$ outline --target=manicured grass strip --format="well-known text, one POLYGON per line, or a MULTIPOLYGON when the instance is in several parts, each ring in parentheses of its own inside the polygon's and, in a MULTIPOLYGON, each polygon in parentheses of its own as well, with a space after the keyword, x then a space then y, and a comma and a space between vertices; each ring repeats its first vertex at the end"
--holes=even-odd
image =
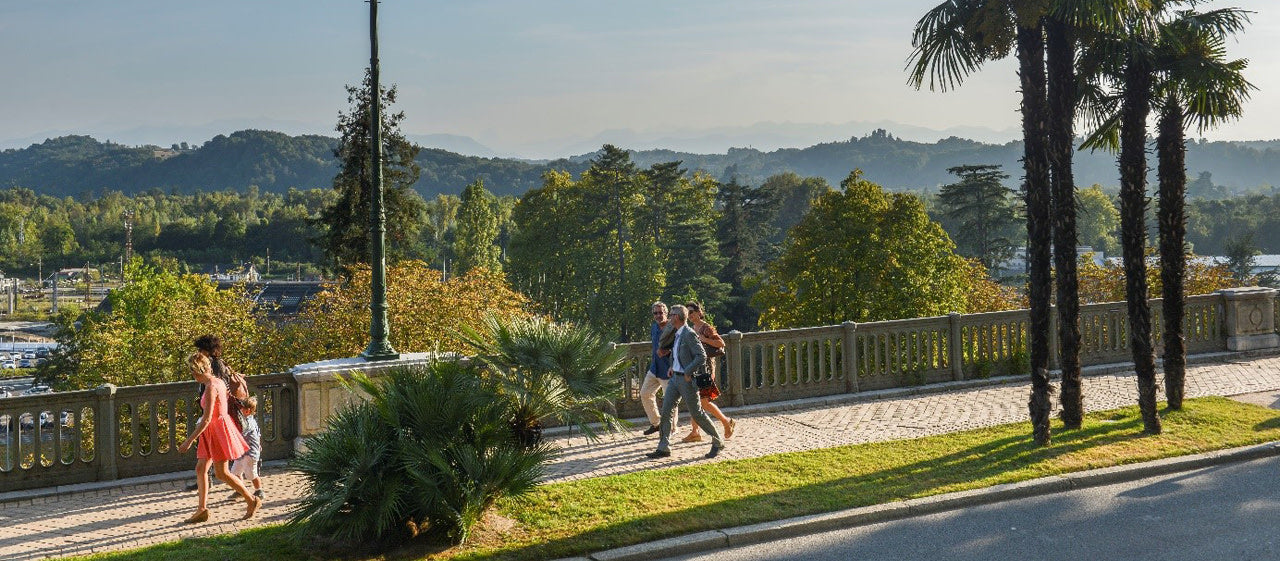
MULTIPOLYGON (((1162 411, 1164 435, 1144 437, 1137 407, 1087 415, 1082 430, 1066 432, 1056 423, 1051 447, 1034 446, 1029 422, 910 440, 847 446, 711 464, 590 479, 542 487, 523 500, 500 503, 497 513, 518 523, 508 531, 484 530, 473 544, 440 552, 405 550, 389 556, 396 559, 518 560, 553 559, 700 531, 743 525, 1032 479, 1045 476, 1280 440, 1280 412, 1223 398, 1189 399, 1183 412, 1162 411)), ((124 553, 101 555, 95 559, 201 559, 270 560, 331 558, 286 539, 287 531, 276 526, 230 536, 191 540, 124 553)))

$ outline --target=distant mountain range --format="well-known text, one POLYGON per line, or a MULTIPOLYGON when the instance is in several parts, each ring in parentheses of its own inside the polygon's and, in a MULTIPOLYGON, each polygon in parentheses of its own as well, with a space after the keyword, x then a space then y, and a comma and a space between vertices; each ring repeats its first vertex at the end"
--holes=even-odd
MULTIPOLYGON (((319 135, 290 135, 275 131, 245 130, 217 136, 201 145, 177 150, 161 146, 131 146, 74 135, 52 138, 27 147, 0 151, 0 187, 23 186, 44 194, 67 196, 115 190, 131 193, 153 189, 172 191, 244 190, 253 185, 266 192, 329 187, 337 168, 332 153, 338 139, 319 135)), ((956 137, 930 142, 907 141, 881 129, 864 136, 794 148, 773 149, 734 148, 722 153, 699 153, 617 144, 632 150, 635 162, 645 168, 654 163, 680 160, 689 171, 702 170, 720 179, 735 178, 754 185, 770 175, 785 172, 824 177, 834 186, 857 167, 867 178, 893 190, 932 190, 955 179, 946 168, 967 164, 999 164, 1011 177, 1006 184, 1016 186, 1020 173, 1021 142, 987 143, 956 137)), ((425 146, 448 146, 452 149, 424 148, 418 158, 423 173, 415 188, 428 199, 440 193, 459 193, 468 183, 481 178, 494 193, 515 196, 541 184, 544 172, 561 169, 577 175, 586 169, 599 144, 566 158, 535 161, 493 157, 494 151, 466 137, 447 135, 410 136, 411 140, 425 146)), ((1208 170, 1214 183, 1238 190, 1274 184, 1280 176, 1280 141, 1190 142, 1186 159, 1191 179, 1208 170)), ((1113 154, 1080 152, 1076 160, 1077 184, 1113 186, 1119 182, 1113 154)))

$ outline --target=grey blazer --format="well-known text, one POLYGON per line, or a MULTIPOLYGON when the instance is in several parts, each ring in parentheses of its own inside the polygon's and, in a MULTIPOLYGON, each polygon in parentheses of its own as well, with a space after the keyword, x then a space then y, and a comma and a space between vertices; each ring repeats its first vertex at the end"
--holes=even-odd
POLYGON ((706 350, 694 331, 686 326, 681 330, 675 345, 674 352, 678 353, 678 357, 685 374, 696 376, 701 373, 706 364, 706 350))

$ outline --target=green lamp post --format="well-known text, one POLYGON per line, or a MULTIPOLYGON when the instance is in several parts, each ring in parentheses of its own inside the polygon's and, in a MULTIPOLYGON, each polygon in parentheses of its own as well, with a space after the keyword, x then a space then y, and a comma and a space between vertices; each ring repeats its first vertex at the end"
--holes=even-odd
POLYGON ((387 316, 385 239, 385 213, 383 207, 383 170, 377 19, 377 0, 370 0, 370 37, 371 51, 370 66, 371 82, 370 133, 371 159, 372 163, 370 224, 371 248, 371 305, 370 342, 361 356, 370 361, 398 359, 399 355, 389 341, 389 324, 387 316))

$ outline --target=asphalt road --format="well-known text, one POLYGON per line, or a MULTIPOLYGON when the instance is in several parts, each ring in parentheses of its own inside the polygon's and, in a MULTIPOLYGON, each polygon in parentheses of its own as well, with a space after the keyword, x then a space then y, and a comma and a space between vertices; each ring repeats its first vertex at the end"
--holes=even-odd
POLYGON ((1280 457, 1276 457, 1123 483, 1001 503, 748 546, 675 558, 690 561, 803 560, 807 561, 886 560, 1124 560, 1128 561, 1219 560, 1280 560, 1280 457))

